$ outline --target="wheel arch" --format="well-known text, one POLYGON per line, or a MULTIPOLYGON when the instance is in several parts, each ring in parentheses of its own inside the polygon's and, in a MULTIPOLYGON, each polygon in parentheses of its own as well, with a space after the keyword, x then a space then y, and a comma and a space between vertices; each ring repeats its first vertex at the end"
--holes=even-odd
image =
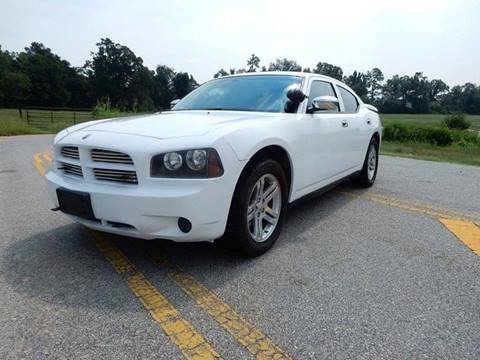
POLYGON ((269 144, 271 145, 266 145, 261 148, 257 150, 251 155, 241 171, 236 185, 235 190, 236 191, 238 185, 243 177, 247 175, 251 168, 260 161, 266 159, 271 159, 277 161, 282 167, 284 171, 287 180, 288 192, 288 199, 290 199, 292 191, 293 185, 294 172, 292 160, 290 155, 288 151, 283 146, 276 144, 269 144))

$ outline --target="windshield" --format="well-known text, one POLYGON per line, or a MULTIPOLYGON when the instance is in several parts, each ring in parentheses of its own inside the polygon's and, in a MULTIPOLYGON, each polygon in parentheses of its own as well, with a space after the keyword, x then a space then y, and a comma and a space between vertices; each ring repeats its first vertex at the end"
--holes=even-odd
POLYGON ((299 87, 302 81, 301 77, 285 75, 257 75, 255 76, 243 76, 223 78, 210 81, 204 84, 189 94, 175 105, 172 110, 226 110, 249 111, 272 112, 284 112, 285 103, 288 101, 286 94, 289 89, 295 87, 299 87))

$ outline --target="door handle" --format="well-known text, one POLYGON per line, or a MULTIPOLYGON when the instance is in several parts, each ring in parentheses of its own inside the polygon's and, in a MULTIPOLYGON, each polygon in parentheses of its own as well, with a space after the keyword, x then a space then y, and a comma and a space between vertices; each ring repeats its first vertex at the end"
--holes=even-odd
POLYGON ((342 120, 341 124, 342 122, 342 127, 348 127, 348 121, 346 120, 342 120))

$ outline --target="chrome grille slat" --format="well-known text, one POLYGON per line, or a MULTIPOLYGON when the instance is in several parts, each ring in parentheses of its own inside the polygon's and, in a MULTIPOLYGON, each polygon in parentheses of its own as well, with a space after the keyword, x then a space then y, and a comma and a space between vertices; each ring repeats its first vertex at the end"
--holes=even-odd
POLYGON ((61 152, 62 156, 74 159, 79 159, 79 152, 78 147, 68 146, 64 146, 66 147, 62 147, 61 152))
POLYGON ((134 184, 138 184, 137 175, 135 171, 127 170, 121 170, 94 168, 93 170, 96 180, 103 180, 108 181, 125 183, 134 184))
POLYGON ((97 149, 91 149, 91 156, 92 160, 96 162, 119 163, 133 165, 133 161, 129 155, 119 152, 107 150, 97 149))
POLYGON ((81 167, 77 165, 66 163, 59 163, 61 164, 61 168, 64 172, 64 173, 81 177, 83 177, 83 172, 81 167))

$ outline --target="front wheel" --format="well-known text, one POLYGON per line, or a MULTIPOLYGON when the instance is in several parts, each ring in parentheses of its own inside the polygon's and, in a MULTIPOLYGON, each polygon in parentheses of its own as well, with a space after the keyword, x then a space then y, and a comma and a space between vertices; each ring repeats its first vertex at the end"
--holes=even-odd
POLYGON ((273 160, 263 160, 250 168, 241 176, 232 201, 225 239, 230 244, 248 256, 258 256, 270 249, 279 237, 286 215, 288 198, 287 183, 284 171, 280 164, 273 160))
POLYGON ((377 138, 372 138, 369 145, 362 169, 359 175, 353 179, 357 184, 365 188, 370 187, 374 184, 377 175, 378 165, 378 160, 379 146, 377 138))

